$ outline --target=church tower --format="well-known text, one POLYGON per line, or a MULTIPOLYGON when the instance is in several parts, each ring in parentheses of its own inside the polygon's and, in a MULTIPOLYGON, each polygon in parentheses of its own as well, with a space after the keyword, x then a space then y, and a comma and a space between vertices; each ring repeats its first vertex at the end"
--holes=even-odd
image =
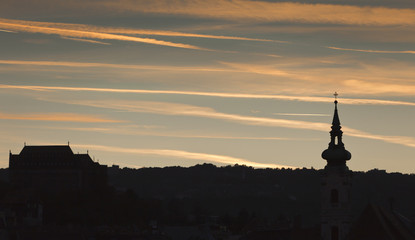
POLYGON ((346 165, 346 161, 351 159, 351 153, 345 149, 342 139, 342 133, 337 107, 337 93, 335 93, 335 106, 333 119, 330 134, 331 139, 327 149, 322 154, 322 158, 327 161, 322 178, 322 197, 321 201, 322 205, 322 213, 321 234, 323 240, 345 240, 348 234, 351 222, 351 200, 350 196, 351 184, 351 172, 346 165))

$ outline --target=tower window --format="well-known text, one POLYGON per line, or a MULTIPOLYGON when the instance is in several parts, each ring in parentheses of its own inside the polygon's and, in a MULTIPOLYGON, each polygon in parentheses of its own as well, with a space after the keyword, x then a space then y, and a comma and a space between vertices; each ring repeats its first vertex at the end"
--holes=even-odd
POLYGON ((339 201, 339 194, 337 189, 332 189, 331 192, 330 202, 333 204, 337 204, 339 201))
POLYGON ((339 240, 339 230, 338 226, 332 226, 331 229, 331 240, 339 240))

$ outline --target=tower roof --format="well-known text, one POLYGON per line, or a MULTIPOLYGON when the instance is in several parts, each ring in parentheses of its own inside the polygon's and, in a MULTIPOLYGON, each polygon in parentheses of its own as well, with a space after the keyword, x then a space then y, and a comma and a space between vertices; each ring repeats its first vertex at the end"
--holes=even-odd
POLYGON ((337 104, 338 104, 337 98, 338 94, 337 95, 337 91, 334 95, 336 98, 334 102, 335 106, 332 124, 330 133, 331 139, 328 148, 322 154, 323 159, 327 160, 328 165, 345 165, 346 161, 351 159, 351 153, 345 149, 344 144, 342 141, 342 135, 343 133, 341 129, 340 120, 338 114, 337 104))
POLYGON ((337 100, 334 101, 335 105, 334 115, 333 117, 332 126, 340 127, 340 122, 338 114, 337 106, 338 102, 337 100))
MULTIPOLYGON (((88 154, 74 154, 72 150, 69 145, 51 145, 31 146, 27 146, 26 144, 19 154, 10 154, 10 159, 14 162, 30 162, 36 166, 35 162, 44 164, 45 163, 74 163, 75 165, 86 164, 95 164, 91 158, 88 154)), ((50 166, 67 166, 65 165, 52 165, 50 166)))
POLYGON ((71 156, 73 155, 73 151, 71 149, 68 145, 55 145, 35 146, 31 146, 25 145, 21 152, 20 151, 20 155, 24 156, 27 155, 42 155, 44 156, 53 154, 60 155, 71 156))

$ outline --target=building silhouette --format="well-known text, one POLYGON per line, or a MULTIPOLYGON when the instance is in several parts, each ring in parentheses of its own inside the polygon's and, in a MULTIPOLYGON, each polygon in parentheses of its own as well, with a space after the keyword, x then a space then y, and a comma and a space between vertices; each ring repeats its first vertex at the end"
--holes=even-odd
POLYGON ((357 218, 353 218, 351 206, 352 171, 350 171, 345 162, 351 159, 351 153, 345 149, 342 139, 342 131, 337 106, 337 93, 335 93, 336 99, 334 102, 335 106, 333 119, 330 134, 331 139, 328 148, 322 152, 322 158, 326 160, 327 164, 323 171, 321 186, 321 240, 359 240, 363 239, 368 240, 415 240, 415 232, 414 225, 405 217, 392 209, 388 209, 373 203, 369 203, 361 214, 357 218))
POLYGON ((107 166, 94 162, 88 154, 74 154, 69 145, 54 145, 52 146, 25 146, 19 154, 12 154, 10 151, 9 160, 9 166, 10 182, 13 187, 18 188, 32 188, 40 191, 53 192, 77 190, 90 190, 99 189, 106 186, 107 182, 107 166))
MULTIPOLYGON (((351 153, 345 149, 342 139, 342 132, 337 107, 338 102, 336 98, 335 103, 335 109, 330 134, 331 139, 328 148, 322 154, 322 158, 328 161, 324 169, 322 180, 321 217, 321 235, 323 240, 345 240, 348 235, 352 219, 351 218, 351 199, 350 195, 351 189, 351 172, 346 165, 346 161, 351 159, 351 153)), ((337 93, 334 94, 337 98, 337 93)))

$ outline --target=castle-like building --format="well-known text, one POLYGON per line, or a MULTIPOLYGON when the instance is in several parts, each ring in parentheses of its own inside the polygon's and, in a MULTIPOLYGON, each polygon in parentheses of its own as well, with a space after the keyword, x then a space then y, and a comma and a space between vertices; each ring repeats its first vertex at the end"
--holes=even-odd
POLYGON ((69 145, 54 145, 52 146, 25 146, 19 154, 9 154, 9 173, 10 183, 17 188, 30 188, 42 191, 50 191, 83 190, 87 190, 99 189, 107 185, 107 166, 94 162, 88 154, 74 154, 69 145))

